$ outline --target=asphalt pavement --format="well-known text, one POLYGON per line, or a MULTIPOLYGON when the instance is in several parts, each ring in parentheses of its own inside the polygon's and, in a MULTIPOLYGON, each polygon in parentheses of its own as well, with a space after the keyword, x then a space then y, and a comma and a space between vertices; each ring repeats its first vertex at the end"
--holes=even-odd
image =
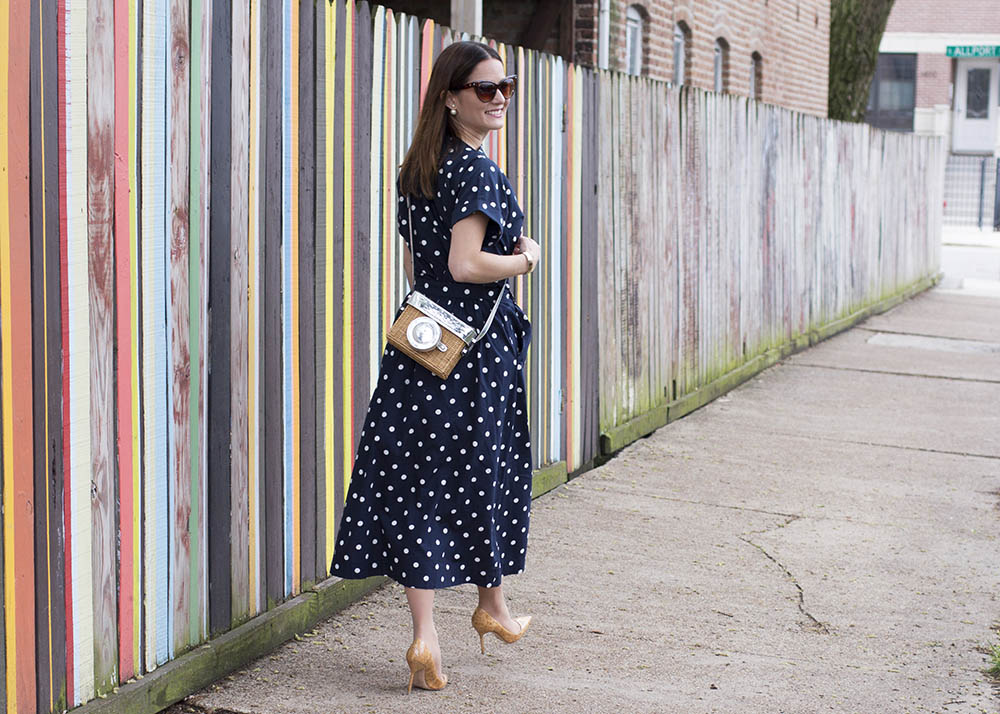
POLYGON ((406 691, 410 620, 401 586, 391 582, 304 636, 190 698, 174 711, 280 714, 327 712, 681 712, 804 712, 999 712, 1000 694, 987 674, 987 647, 1000 639, 1000 299, 959 288, 931 291, 773 367, 718 400, 624 449, 610 461, 534 501, 526 573, 504 581, 513 613, 535 615, 523 640, 510 646, 490 637, 483 657, 469 619, 476 600, 472 585, 439 591, 435 613, 449 685, 441 692, 406 691))

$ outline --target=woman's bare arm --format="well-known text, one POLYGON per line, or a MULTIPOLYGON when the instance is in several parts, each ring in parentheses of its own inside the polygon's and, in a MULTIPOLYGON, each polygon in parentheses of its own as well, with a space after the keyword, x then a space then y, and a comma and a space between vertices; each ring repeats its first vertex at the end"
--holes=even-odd
MULTIPOLYGON (((483 214, 478 212, 459 221, 453 226, 448 261, 449 270, 456 281, 468 283, 491 283, 528 272, 528 262, 523 255, 518 254, 507 256, 493 254, 481 250, 489 219, 483 214)), ((537 261, 538 255, 536 246, 531 257, 537 261)))

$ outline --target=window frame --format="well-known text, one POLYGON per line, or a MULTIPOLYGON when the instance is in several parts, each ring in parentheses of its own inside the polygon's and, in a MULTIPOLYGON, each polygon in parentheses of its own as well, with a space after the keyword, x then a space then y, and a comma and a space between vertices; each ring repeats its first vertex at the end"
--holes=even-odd
POLYGON ((749 94, 750 98, 761 101, 763 92, 763 56, 756 51, 751 54, 750 77, 750 90, 749 94))
POLYGON ((643 47, 645 31, 645 21, 641 7, 635 4, 627 6, 625 21, 625 72, 632 75, 643 75, 644 64, 643 59, 643 47))
POLYGON ((728 80, 729 43, 722 37, 718 37, 715 41, 714 49, 713 72, 713 91, 721 93, 725 93, 729 91, 728 80))
POLYGON ((690 32, 683 22, 679 21, 674 24, 673 47, 673 70, 672 79, 675 86, 683 86, 687 79, 687 65, 689 58, 689 44, 690 32))
POLYGON ((914 129, 914 119, 916 98, 917 53, 879 53, 869 93, 869 99, 866 109, 864 121, 872 126, 882 129, 912 133, 914 129), (910 94, 912 101, 911 106, 903 108, 895 107, 890 109, 884 108, 881 94, 884 81, 908 83, 912 86, 910 94), (904 74, 909 76, 900 76, 904 65, 908 65, 904 74))

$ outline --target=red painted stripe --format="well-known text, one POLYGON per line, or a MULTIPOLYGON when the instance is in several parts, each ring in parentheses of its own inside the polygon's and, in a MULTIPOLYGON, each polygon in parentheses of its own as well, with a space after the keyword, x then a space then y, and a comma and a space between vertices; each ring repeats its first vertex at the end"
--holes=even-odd
POLYGON ((68 293, 68 238, 66 172, 66 143, 65 24, 66 0, 58 0, 57 13, 57 53, 58 93, 59 214, 61 295, 62 361, 63 436, 64 492, 64 509, 65 575, 64 602, 66 622, 66 672, 67 702, 70 706, 74 701, 74 668, 73 593, 71 507, 71 441, 69 367, 69 316, 68 293))
POLYGON ((433 20, 425 20, 422 30, 421 60, 420 63, 420 86, 419 105, 418 110, 422 107, 427 85, 429 81, 433 56, 434 24, 433 20))
POLYGON ((119 466, 118 479, 120 512, 119 523, 119 566, 118 629, 119 681, 127 680, 135 675, 133 640, 133 532, 134 509, 132 436, 133 432, 131 362, 133 352, 131 331, 132 313, 130 266, 129 184, 128 173, 130 163, 128 130, 129 122, 129 25, 128 0, 115 0, 114 25, 114 189, 115 258, 117 277, 117 365, 118 427, 117 442, 119 466))
POLYGON ((10 0, 7 48, 9 54, 8 101, 8 137, 10 230, 11 346, 10 361, 14 388, 11 400, 14 439, 12 453, 4 457, 12 459, 14 485, 14 503, 9 504, 14 521, 15 585, 16 611, 8 611, 7 627, 16 626, 16 699, 18 712, 32 714, 37 710, 35 634, 33 500, 33 435, 31 309, 30 215, 29 113, 25 109, 29 104, 30 63, 30 0, 10 0))

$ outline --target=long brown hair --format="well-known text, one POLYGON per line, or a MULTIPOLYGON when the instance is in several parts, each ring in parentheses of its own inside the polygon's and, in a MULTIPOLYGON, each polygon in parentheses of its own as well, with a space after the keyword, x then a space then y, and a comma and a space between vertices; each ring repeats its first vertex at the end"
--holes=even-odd
POLYGON ((484 60, 493 59, 502 61, 497 51, 485 44, 460 40, 445 48, 434 63, 412 141, 400 169, 400 190, 405 195, 421 195, 427 198, 433 198, 436 188, 437 174, 441 158, 442 148, 446 137, 454 132, 450 122, 445 100, 448 91, 463 84, 476 66, 484 60))

